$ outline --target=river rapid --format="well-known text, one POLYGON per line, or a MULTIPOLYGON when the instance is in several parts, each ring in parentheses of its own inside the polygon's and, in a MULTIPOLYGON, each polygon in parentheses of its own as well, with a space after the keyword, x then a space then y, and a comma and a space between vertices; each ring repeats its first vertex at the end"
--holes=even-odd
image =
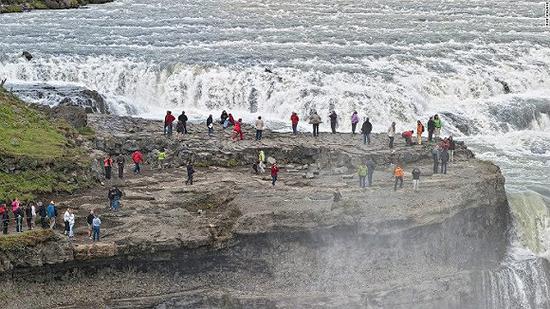
POLYGON ((444 133, 466 141, 478 157, 492 161, 501 167, 505 177, 514 224, 506 270, 490 278, 508 287, 493 292, 509 300, 502 305, 520 304, 525 308, 538 308, 537 300, 550 297, 546 276, 538 266, 540 258, 550 259, 550 63, 550 28, 544 26, 544 3, 539 1, 491 1, 487 0, 421 1, 374 0, 370 1, 332 0, 266 0, 262 1, 242 0, 118 0, 112 3, 75 10, 43 11, 0 15, 0 78, 8 78, 7 87, 13 89, 24 99, 50 105, 56 105, 62 97, 52 89, 85 88, 96 90, 104 97, 113 113, 160 119, 168 108, 178 114, 182 109, 196 121, 204 119, 211 113, 217 116, 223 108, 249 122, 261 114, 275 130, 288 130, 289 114, 294 111, 304 116, 317 109, 325 120, 333 108, 341 117, 339 130, 350 130, 349 118, 355 109, 362 118, 369 116, 377 132, 385 131, 393 120, 401 131, 413 129, 415 121, 439 112, 444 122, 444 133), (29 51, 34 57, 30 62, 21 57, 22 51, 29 51), (536 289, 538 295, 531 297, 524 291, 536 289))

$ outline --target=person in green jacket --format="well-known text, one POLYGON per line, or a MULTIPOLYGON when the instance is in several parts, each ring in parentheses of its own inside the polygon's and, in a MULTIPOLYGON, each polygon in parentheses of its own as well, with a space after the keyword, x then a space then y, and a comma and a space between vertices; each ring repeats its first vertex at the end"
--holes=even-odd
POLYGON ((439 140, 441 133, 442 126, 442 122, 438 114, 436 114, 433 119, 435 127, 435 137, 436 141, 439 140))
POLYGON ((365 188, 366 186, 366 178, 368 174, 368 169, 366 165, 362 163, 358 166, 357 174, 358 172, 359 180, 359 184, 360 188, 365 188))
POLYGON ((159 169, 163 169, 164 162, 166 158, 166 151, 163 149, 158 153, 157 157, 159 168, 159 169))

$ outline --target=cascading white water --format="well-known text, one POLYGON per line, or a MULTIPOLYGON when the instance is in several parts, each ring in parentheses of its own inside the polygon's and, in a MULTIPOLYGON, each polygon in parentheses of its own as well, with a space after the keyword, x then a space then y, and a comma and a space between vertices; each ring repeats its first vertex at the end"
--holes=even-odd
MULTIPOLYGON (((550 34, 543 26, 543 4, 537 1, 420 1, 378 0, 366 2, 347 0, 306 0, 298 2, 290 0, 166 1, 121 0, 84 10, 46 11, 0 16, 0 79, 8 78, 7 86, 25 90, 26 85, 75 86, 96 90, 103 95, 114 113, 160 118, 166 110, 185 110, 195 121, 202 121, 210 112, 216 116, 223 108, 250 122, 260 113, 275 129, 288 129, 290 113, 295 110, 304 118, 314 108, 326 119, 329 110, 335 109, 341 117, 340 130, 349 130, 349 115, 356 109, 362 117, 370 117, 376 131, 385 131, 392 121, 397 121, 400 130, 413 129, 416 119, 427 120, 428 115, 441 114, 445 124, 445 131, 467 141, 479 157, 493 161, 504 170, 517 234, 502 270, 486 276, 494 307, 537 308, 548 305, 543 299, 549 298, 548 277, 537 256, 548 258, 550 233, 548 210, 550 171, 550 34), (19 56, 23 50, 31 52, 34 57, 30 62, 19 56)), ((47 95, 28 99, 55 105, 60 97, 47 95)))

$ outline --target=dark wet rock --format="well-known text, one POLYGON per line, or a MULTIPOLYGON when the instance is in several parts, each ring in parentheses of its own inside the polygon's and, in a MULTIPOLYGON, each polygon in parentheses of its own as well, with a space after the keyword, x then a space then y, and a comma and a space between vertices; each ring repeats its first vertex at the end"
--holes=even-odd
POLYGON ((25 59, 29 61, 32 60, 33 57, 29 52, 25 51, 22 54, 22 55, 25 59))
POLYGON ((457 114, 449 112, 443 112, 439 114, 444 116, 447 120, 451 122, 453 126, 459 130, 462 133, 466 135, 474 135, 480 133, 479 126, 474 122, 470 119, 464 116, 457 114))

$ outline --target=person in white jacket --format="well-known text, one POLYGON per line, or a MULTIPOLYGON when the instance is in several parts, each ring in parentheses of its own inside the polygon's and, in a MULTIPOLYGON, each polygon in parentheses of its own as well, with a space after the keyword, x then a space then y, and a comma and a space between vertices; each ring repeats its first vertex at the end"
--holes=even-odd
POLYGON ((69 235, 68 233, 69 238, 73 238, 74 236, 74 231, 75 217, 74 213, 70 212, 69 216, 68 217, 69 231, 69 235))
POLYGON ((394 140, 396 131, 396 124, 397 123, 393 122, 392 123, 388 130, 389 146, 390 149, 393 149, 394 144, 394 140))
POLYGON ((263 121, 261 116, 259 116, 255 123, 256 131, 256 140, 258 141, 262 139, 263 129, 264 131, 265 126, 264 121, 263 121))
POLYGON ((64 234, 67 235, 69 234, 69 223, 70 209, 68 208, 65 212, 63 217, 64 223, 64 234))

